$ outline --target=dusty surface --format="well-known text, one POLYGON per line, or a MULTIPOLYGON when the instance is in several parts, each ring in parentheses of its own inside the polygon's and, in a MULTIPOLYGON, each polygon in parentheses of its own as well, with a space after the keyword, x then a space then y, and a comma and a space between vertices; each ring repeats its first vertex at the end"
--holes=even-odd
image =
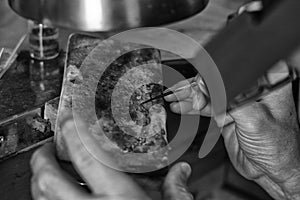
MULTIPOLYGON (((139 46, 129 44, 125 44, 111 40, 100 44, 99 40, 90 40, 87 38, 75 35, 70 40, 70 46, 68 56, 67 69, 63 86, 63 92, 60 104, 59 113, 63 113, 71 108, 75 109, 82 119, 86 119, 86 121, 99 143, 116 161, 120 167, 130 171, 138 167, 150 167, 159 166, 167 161, 164 157, 164 152, 154 152, 159 148, 166 145, 166 133, 165 126, 166 116, 162 107, 162 100, 144 105, 142 110, 139 103, 150 97, 150 94, 157 95, 163 91, 163 87, 150 85, 156 79, 158 83, 162 81, 162 72, 159 65, 160 57, 158 50, 150 49, 133 50, 139 46), (98 44, 85 59, 81 66, 78 58, 73 55, 85 55, 89 48, 95 45, 97 42, 98 44), (134 50, 124 55, 119 52, 134 50), (143 64, 152 66, 150 67, 136 67, 143 64), (94 118, 93 113, 96 109, 97 118, 94 118), (120 57, 117 60, 111 60, 114 56, 120 57), (97 107, 92 107, 94 99, 97 107), (96 93, 92 91, 95 84, 96 93), (136 153, 149 153, 148 155, 144 154, 133 154, 136 153), (117 117, 120 123, 115 122, 117 117), (126 116, 129 112, 132 116, 126 116), (139 91, 131 96, 130 94, 139 91), (106 67, 107 63, 112 63, 106 67), (74 56, 75 61, 71 60, 74 56), (126 102, 130 104, 125 106, 126 102), (156 102, 155 106, 151 105, 156 102)), ((59 156, 60 154, 64 160, 66 155, 64 145, 59 127, 57 127, 56 138, 59 156)))
MULTIPOLYGON (((188 20, 167 27, 170 27, 185 33, 191 36, 202 43, 204 43, 225 24, 227 15, 235 11, 237 7, 243 3, 243 0, 211 0, 207 8, 202 13, 188 20)), ((17 200, 30 200, 30 173, 29 160, 33 151, 29 151, 14 158, 1 163, 0 168, 1 177, 0 192, 1 199, 6 200, 14 199, 17 200)), ((207 200, 222 200, 224 199, 233 200, 260 199, 258 198, 250 198, 242 197, 233 192, 222 189, 221 184, 223 182, 224 170, 211 170, 209 174, 206 168, 213 168, 222 161, 212 155, 206 159, 202 160, 195 160, 196 165, 192 168, 196 174, 192 177, 198 181, 194 181, 193 188, 198 190, 199 193, 203 193, 196 199, 207 200), (207 175, 202 177, 203 173, 207 175)), ((16 42, 27 29, 27 22, 16 15, 8 8, 6 0, 0 0, 0 46, 13 48, 16 42)), ((228 181, 254 192, 249 183, 243 184, 245 180, 236 174, 236 178, 228 181)), ((61 47, 65 48, 67 35, 61 31, 61 47)), ((224 151, 220 151, 216 156, 221 154, 224 151)), ((259 198, 263 200, 268 198, 259 198)))

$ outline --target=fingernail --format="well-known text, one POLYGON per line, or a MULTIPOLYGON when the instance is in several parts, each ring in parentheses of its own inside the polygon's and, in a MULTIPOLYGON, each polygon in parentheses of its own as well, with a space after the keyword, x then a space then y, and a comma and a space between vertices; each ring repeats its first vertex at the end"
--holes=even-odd
POLYGON ((190 176, 192 171, 191 166, 187 163, 185 162, 181 164, 181 166, 182 172, 183 170, 186 175, 186 177, 189 177, 190 176))

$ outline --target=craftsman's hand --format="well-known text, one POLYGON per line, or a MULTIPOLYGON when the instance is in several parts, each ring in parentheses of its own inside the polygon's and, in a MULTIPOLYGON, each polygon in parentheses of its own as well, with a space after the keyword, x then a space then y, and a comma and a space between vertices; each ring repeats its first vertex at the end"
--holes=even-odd
POLYGON ((162 190, 164 200, 192 200, 194 199, 187 186, 187 182, 189 177, 191 173, 191 167, 186 163, 178 163, 173 166, 172 166, 167 175, 164 182, 163 187, 163 192, 162 190))
MULTIPOLYGON (((60 168, 55 157, 55 150, 53 144, 47 144, 35 152, 31 160, 31 164, 33 173, 31 189, 33 198, 37 200, 72 200, 98 199, 109 200, 139 200, 141 199, 146 200, 149 198, 141 188, 129 177, 126 174, 119 172, 104 165, 93 157, 87 150, 80 139, 84 138, 85 144, 89 146, 89 148, 97 148, 97 144, 93 138, 88 132, 79 138, 73 120, 66 121, 61 129, 68 149, 69 155, 74 166, 77 171, 86 183, 92 192, 89 193, 78 185, 75 180, 60 168)), ((84 124, 76 123, 76 127, 80 126, 85 129, 84 124)))
MULTIPOLYGON (((260 101, 236 110, 227 114, 226 119, 227 124, 225 126, 222 133, 229 156, 233 164, 240 174, 247 178, 255 181, 263 187, 272 196, 276 199, 297 199, 300 195, 300 147, 299 130, 296 112, 291 89, 291 85, 288 85, 283 88, 270 94, 260 101)), ((211 110, 208 98, 201 94, 197 94, 198 100, 199 110, 195 110, 194 103, 195 91, 183 91, 180 93, 166 97, 167 101, 175 101, 171 104, 171 108, 174 112, 181 113, 204 113, 204 115, 209 115, 211 110)), ((170 89, 176 89, 176 86, 170 89)))
POLYGON ((210 102, 209 99, 208 92, 202 79, 199 75, 194 78, 187 79, 180 82, 168 89, 169 90, 175 91, 177 89, 190 84, 190 83, 194 81, 197 83, 198 87, 197 86, 193 87, 187 87, 187 88, 176 93, 165 97, 165 100, 171 102, 170 106, 172 111, 176 113, 187 114, 200 114, 204 116, 210 116, 211 108, 210 102))
MULTIPOLYGON (((31 160, 33 174, 31 187, 32 195, 35 200, 77 200, 93 199, 106 200, 128 200, 141 199, 145 200, 149 199, 145 192, 127 175, 107 167, 90 155, 79 139, 75 129, 75 124, 71 121, 67 121, 62 128, 63 134, 70 153, 71 161, 78 172, 93 192, 89 193, 81 187, 76 182, 73 178, 61 169, 57 162, 55 155, 55 149, 53 144, 49 144, 45 145, 35 152, 31 160)), ((192 170, 187 163, 178 163, 171 168, 165 180, 163 194, 166 200, 189 200, 193 199, 191 194, 187 191, 186 182, 192 170)), ((80 136, 90 148, 97 148, 98 146, 92 136, 88 133, 80 136)), ((85 125, 76 123, 77 127, 85 125)))

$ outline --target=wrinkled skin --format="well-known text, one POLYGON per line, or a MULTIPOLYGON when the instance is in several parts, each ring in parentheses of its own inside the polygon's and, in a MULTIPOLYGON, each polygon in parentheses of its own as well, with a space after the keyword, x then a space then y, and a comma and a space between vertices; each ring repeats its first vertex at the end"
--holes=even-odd
MULTIPOLYGON (((223 135, 225 143, 230 159, 237 170, 245 177, 255 181, 259 184, 272 196, 276 199, 298 199, 300 178, 299 165, 300 161, 299 148, 299 129, 293 100, 291 90, 291 84, 287 86, 269 95, 260 101, 227 114, 226 125, 223 130, 223 135)), ((33 172, 32 185, 32 194, 35 199, 55 199, 59 200, 68 199, 149 199, 145 192, 131 179, 126 175, 105 166, 93 158, 83 146, 76 133, 74 122, 67 122, 63 131, 66 143, 70 152, 71 159, 77 170, 92 190, 92 194, 88 193, 78 186, 71 177, 61 170, 56 161, 54 148, 52 144, 46 145, 40 149, 33 155, 31 163, 33 172)), ((166 178, 163 189, 164 199, 175 200, 179 199, 188 200, 193 199, 186 185, 191 169, 186 163, 180 163, 172 167, 166 178)), ((210 106, 209 102, 196 103, 203 107, 198 110, 193 110, 192 100, 188 97, 197 93, 195 91, 185 92, 184 95, 178 94, 176 98, 184 97, 185 101, 173 102, 170 107, 174 112, 195 114, 200 112, 201 114, 209 115, 210 106)), ((87 134, 84 137, 88 145, 93 148, 98 148, 91 135, 87 134)), ((167 100, 172 101, 172 97, 168 96, 167 100)), ((209 98, 202 98, 204 102, 209 98)))
MULTIPOLYGON (((255 181, 259 184, 275 199, 297 199, 300 188, 300 153, 299 149, 300 135, 296 110, 292 94, 291 83, 283 88, 273 92, 259 101, 232 111, 226 115, 225 125, 222 133, 227 151, 231 161, 238 172, 246 178, 255 181)), ((198 87, 185 90, 173 95, 167 96, 166 100, 172 102, 171 107, 174 113, 189 114, 201 114, 205 116, 211 116, 211 105, 208 98, 202 90, 198 87)), ((169 89, 173 90, 188 83, 184 81, 177 84, 169 89)))

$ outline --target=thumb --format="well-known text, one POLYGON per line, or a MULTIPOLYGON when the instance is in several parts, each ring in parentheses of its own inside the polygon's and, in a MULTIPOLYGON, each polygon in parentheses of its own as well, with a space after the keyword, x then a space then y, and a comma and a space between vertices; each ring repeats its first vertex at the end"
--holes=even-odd
POLYGON ((178 163, 171 168, 164 182, 163 187, 163 192, 164 200, 193 200, 193 198, 192 194, 188 191, 187 182, 189 177, 191 173, 191 168, 189 164, 185 163, 181 162, 183 163, 178 163))

